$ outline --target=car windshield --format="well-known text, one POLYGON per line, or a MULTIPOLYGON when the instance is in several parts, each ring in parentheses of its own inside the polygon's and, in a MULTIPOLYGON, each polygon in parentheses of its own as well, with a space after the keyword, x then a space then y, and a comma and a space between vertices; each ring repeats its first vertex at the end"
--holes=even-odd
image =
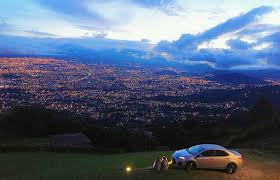
POLYGON ((196 155, 203 151, 203 148, 201 146, 197 145, 198 146, 194 146, 187 149, 188 152, 193 155, 196 155))

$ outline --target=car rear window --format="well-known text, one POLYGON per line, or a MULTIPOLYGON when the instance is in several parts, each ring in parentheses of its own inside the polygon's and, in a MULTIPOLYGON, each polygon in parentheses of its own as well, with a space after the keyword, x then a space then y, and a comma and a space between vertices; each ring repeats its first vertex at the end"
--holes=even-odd
POLYGON ((216 154, 215 152, 216 156, 226 156, 230 155, 226 152, 221 150, 216 150, 216 154))

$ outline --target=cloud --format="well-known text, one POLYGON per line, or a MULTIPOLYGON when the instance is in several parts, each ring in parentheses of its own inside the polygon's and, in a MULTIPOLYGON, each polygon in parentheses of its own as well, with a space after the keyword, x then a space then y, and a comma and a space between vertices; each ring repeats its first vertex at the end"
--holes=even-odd
POLYGON ((155 8, 159 10, 160 10, 168 15, 172 16, 176 16, 180 14, 178 13, 184 9, 185 11, 185 9, 178 5, 176 0, 131 0, 131 2, 144 8, 155 8))
POLYGON ((8 24, 4 22, 0 22, 0 31, 2 31, 6 30, 9 26, 8 24))
POLYGON ((89 10, 87 7, 87 3, 91 2, 88 0, 38 0, 38 3, 58 13, 59 13, 70 16, 77 17, 85 19, 85 18, 102 19, 99 15, 94 12, 89 10))
POLYGON ((98 39, 103 39, 107 37, 109 35, 107 33, 103 32, 98 32, 90 33, 92 32, 87 32, 86 34, 85 32, 85 37, 90 37, 98 39))
POLYGON ((216 49, 203 49, 199 51, 200 56, 207 55, 208 60, 207 58, 206 60, 211 61, 214 63, 215 63, 217 69, 218 68, 227 69, 235 66, 244 65, 251 65, 256 64, 256 56, 255 51, 244 51, 236 50, 216 49))
POLYGON ((142 39, 141 38, 141 42, 146 43, 150 43, 150 40, 148 39, 144 39, 146 38, 142 39))
POLYGON ((280 48, 280 31, 276 32, 261 39, 260 42, 261 43, 265 42, 272 43, 275 48, 275 46, 279 48, 280 48))
MULTIPOLYGON (((183 62, 192 61, 203 61, 203 62, 207 61, 213 64, 215 64, 216 68, 231 68, 235 66, 244 65, 252 65, 256 63, 256 59, 263 58, 260 54, 260 52, 252 48, 257 44, 247 42, 241 39, 239 39, 240 37, 230 39, 225 42, 229 49, 210 48, 206 48, 198 49, 198 46, 204 43, 220 38, 221 36, 230 35, 230 34, 235 35, 239 32, 243 30, 243 34, 246 34, 244 29, 254 24, 264 15, 269 13, 273 11, 273 7, 262 6, 257 8, 253 9, 246 13, 230 19, 212 28, 201 33, 195 35, 189 34, 184 34, 176 41, 171 42, 165 41, 161 41, 157 46, 155 50, 162 54, 168 54, 169 59, 171 56, 174 60, 183 62)), ((275 39, 279 36, 274 35, 276 36, 272 38, 275 39)), ((262 27, 262 30, 267 28, 262 27)))
POLYGON ((243 41, 239 39, 231 39, 226 42, 226 43, 231 49, 244 50, 249 50, 247 49, 252 48, 253 44, 251 44, 247 42, 243 41))
POLYGON ((38 31, 34 30, 25 30, 22 28, 18 26, 11 24, 7 22, 7 18, 1 18, 0 16, 0 34, 5 35, 22 35, 26 36, 41 37, 57 37, 56 35, 45 32, 38 31))
POLYGON ((253 36, 258 37, 260 34, 267 33, 275 32, 280 31, 280 27, 279 25, 265 24, 254 24, 244 28, 236 33, 236 35, 241 36, 253 36))
MULTIPOLYGON (((170 43, 177 48, 178 48, 183 51, 186 50, 193 50, 197 49, 198 45, 206 41, 209 41, 217 38, 227 33, 231 33, 239 30, 253 23, 258 20, 259 17, 272 11, 274 9, 271 7, 264 6, 257 8, 253 9, 250 11, 237 17, 232 18, 223 23, 220 24, 206 31, 196 35, 186 34, 184 34, 176 41, 170 43)), ((161 43, 160 46, 162 45, 161 43)))
POLYGON ((224 34, 233 32, 241 29, 249 25, 250 24, 255 22, 262 16, 273 11, 273 8, 268 6, 261 6, 250 11, 237 17, 232 18, 223 23, 220 24, 199 35, 198 34, 199 39, 204 40, 204 41, 214 39, 224 34))
MULTIPOLYGON (((140 51, 147 52, 149 48, 146 43, 135 41, 116 40, 104 38, 89 37, 77 38, 65 38, 43 37, 38 36, 34 37, 29 37, 4 35, 0 35, 0 51, 2 47, 16 50, 20 52, 25 51, 23 52, 30 53, 35 53, 40 54, 42 51, 44 54, 53 53, 58 53, 63 50, 64 51, 66 46, 69 50, 69 47, 78 47, 82 49, 95 50, 99 50, 97 51, 108 49, 120 50, 127 49, 132 49, 136 51, 140 51), (32 51, 29 49, 32 48, 32 51)), ((75 51, 79 51, 79 49, 72 48, 71 50, 75 51)))
POLYGON ((174 0, 130 0, 134 3, 141 5, 141 6, 150 8, 155 7, 165 7, 175 2, 174 0))
POLYGON ((46 8, 60 15, 64 16, 63 18, 68 20, 73 23, 80 28, 85 29, 104 30, 112 29, 112 28, 121 24, 126 23, 130 20, 136 10, 140 10, 140 8, 144 8, 151 9, 155 8, 171 14, 175 8, 174 4, 176 0, 117 0, 113 1, 107 0, 35 0, 41 7, 46 8))
POLYGON ((25 30, 27 31, 23 31, 31 35, 38 37, 56 37, 56 35, 44 32, 32 30, 25 30))
MULTIPOLYGON (((104 18, 104 16, 96 11, 94 9, 90 8, 90 3, 95 2, 99 3, 101 0, 94 1, 88 0, 36 0, 37 4, 38 4, 42 7, 50 10, 59 15, 63 17, 64 20, 68 20, 71 23, 80 28, 82 28, 82 26, 86 26, 90 24, 92 28, 92 24, 99 29, 106 29, 107 24, 111 24, 114 22, 110 22, 109 19, 104 18)), ((107 3, 107 0, 102 1, 107 3)))
POLYGON ((276 32, 267 36, 266 36, 259 40, 258 44, 264 44, 268 43, 269 45, 269 46, 265 48, 260 51, 259 56, 259 57, 263 59, 267 59, 272 64, 280 66, 280 58, 279 60, 280 54, 280 31, 276 32))
POLYGON ((6 18, 2 17, 0 17, 0 32, 3 32, 9 30, 11 27, 11 25, 6 22, 6 18))

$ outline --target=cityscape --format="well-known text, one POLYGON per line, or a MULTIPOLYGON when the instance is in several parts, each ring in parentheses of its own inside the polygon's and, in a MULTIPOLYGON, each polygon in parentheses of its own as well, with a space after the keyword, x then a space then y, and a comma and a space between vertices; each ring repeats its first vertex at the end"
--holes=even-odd
POLYGON ((116 126, 124 126, 130 123, 141 123, 146 125, 159 121, 163 121, 178 122, 188 120, 198 120, 202 123, 210 123, 220 120, 227 120, 233 112, 243 111, 247 111, 251 104, 248 104, 248 97, 252 88, 255 89, 266 87, 278 87, 276 83, 271 81, 260 84, 238 84, 224 83, 208 80, 213 74, 209 73, 201 75, 195 75, 185 72, 181 72, 171 68, 162 68, 146 67, 134 65, 122 65, 83 64, 70 61, 47 58, 0 58, 0 85, 1 112, 7 112, 17 107, 29 105, 40 105, 47 109, 64 112, 68 112, 80 116, 86 116, 96 120, 115 123, 116 126), (222 95, 231 93, 235 95, 240 92, 236 98, 228 98, 224 100, 215 99, 215 96, 211 97, 203 97, 203 94, 216 93, 222 95))

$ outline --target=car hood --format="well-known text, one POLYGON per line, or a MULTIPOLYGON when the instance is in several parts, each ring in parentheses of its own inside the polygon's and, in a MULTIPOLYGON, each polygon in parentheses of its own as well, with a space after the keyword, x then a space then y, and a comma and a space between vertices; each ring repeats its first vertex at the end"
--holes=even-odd
POLYGON ((183 149, 175 151, 174 156, 177 157, 189 157, 193 156, 193 155, 189 153, 186 149, 183 149))

